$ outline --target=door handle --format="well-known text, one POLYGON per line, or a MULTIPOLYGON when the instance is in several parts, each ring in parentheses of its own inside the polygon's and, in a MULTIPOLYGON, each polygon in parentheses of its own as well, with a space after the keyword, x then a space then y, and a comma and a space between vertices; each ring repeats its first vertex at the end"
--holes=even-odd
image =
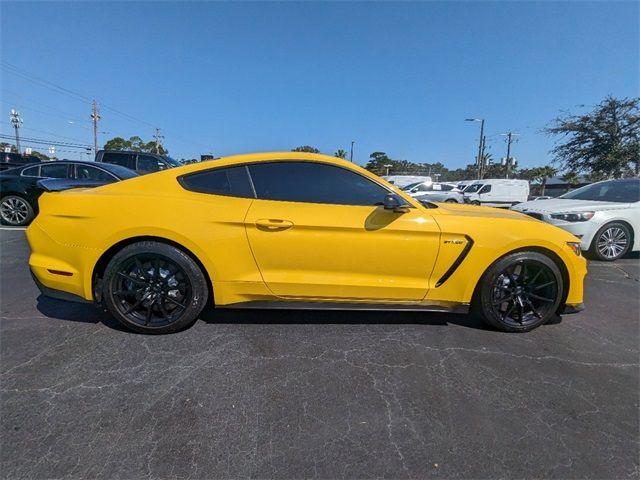
POLYGON ((288 229, 293 226, 293 222, 287 220, 279 219, 258 219, 255 223, 258 228, 263 230, 274 231, 279 231, 288 229))

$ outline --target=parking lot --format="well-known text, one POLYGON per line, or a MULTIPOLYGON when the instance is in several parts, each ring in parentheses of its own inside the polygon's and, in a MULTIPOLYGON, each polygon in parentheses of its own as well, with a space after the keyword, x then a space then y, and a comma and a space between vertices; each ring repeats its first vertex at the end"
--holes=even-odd
POLYGON ((22 230, 0 230, 1 250, 1 470, 3 478, 304 478, 490 478, 639 478, 639 263, 637 255, 612 264, 591 262, 586 285, 586 312, 561 318, 526 335, 494 332, 470 317, 443 314, 376 312, 214 311, 186 331, 165 337, 130 334, 91 306, 61 302, 40 297, 27 269, 28 248, 22 230))

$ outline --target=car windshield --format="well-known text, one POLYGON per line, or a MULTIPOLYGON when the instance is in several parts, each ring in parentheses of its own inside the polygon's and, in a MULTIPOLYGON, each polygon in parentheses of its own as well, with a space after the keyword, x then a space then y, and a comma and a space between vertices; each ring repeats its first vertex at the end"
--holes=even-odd
POLYGON ((478 191, 482 186, 482 184, 478 183, 468 185, 464 190, 464 193, 473 193, 478 191))
POLYGON ((170 157, 166 156, 164 156, 164 159, 173 167, 177 167, 182 166, 182 164, 176 160, 170 157))
POLYGON ((412 183, 401 188, 401 190, 406 191, 408 191, 417 186, 423 183, 424 182, 414 182, 416 183, 412 183))
POLYGON ((139 175, 138 173, 134 171, 120 165, 113 164, 107 163, 101 163, 100 167, 114 174, 121 179, 126 179, 135 177, 139 175))
POLYGON ((640 180, 636 179, 630 180, 618 180, 601 182, 588 185, 560 196, 559 198, 566 199, 594 201, 628 203, 632 203, 640 201, 640 180))

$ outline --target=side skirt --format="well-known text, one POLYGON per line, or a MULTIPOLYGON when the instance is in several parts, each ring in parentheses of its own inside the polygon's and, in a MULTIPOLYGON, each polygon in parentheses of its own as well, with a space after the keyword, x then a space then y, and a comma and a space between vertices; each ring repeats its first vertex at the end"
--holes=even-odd
POLYGON ((403 304, 386 304, 350 302, 297 301, 279 301, 253 301, 229 304, 225 305, 217 305, 216 308, 243 309, 270 309, 293 310, 346 310, 369 311, 408 311, 441 312, 467 314, 470 308, 469 304, 452 302, 440 302, 429 305, 403 304))

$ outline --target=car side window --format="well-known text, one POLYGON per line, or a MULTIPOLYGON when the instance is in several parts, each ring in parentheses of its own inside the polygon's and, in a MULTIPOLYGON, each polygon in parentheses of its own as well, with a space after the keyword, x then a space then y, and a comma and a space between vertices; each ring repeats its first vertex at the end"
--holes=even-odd
POLYGON ((253 189, 251 185, 246 166, 242 165, 225 168, 220 168, 192 173, 183 176, 179 178, 179 183, 187 190, 195 192, 212 194, 217 195, 253 198, 255 197, 253 189))
POLYGON ((422 184, 417 187, 417 191, 430 191, 434 188, 432 186, 424 184, 422 184))
POLYGON ((76 178, 79 179, 102 180, 107 181, 112 181, 116 178, 109 173, 99 169, 92 166, 84 165, 76 165, 76 178))
POLYGON ((37 166, 34 166, 23 169, 21 174, 22 176, 35 177, 39 177, 40 175, 40 165, 35 165, 37 166))
POLYGON ((47 165, 42 165, 41 167, 40 176, 47 178, 69 178, 68 171, 68 164, 57 165, 49 164, 47 165))
POLYGON ((125 153, 109 152, 105 152, 102 158, 102 162, 114 164, 123 166, 131 169, 135 169, 135 161, 134 157, 130 154, 125 153))
POLYGON ((484 185, 478 193, 481 194, 487 193, 491 191, 491 185, 484 185))
POLYGON ((389 191, 380 185, 355 172, 333 165, 315 162, 278 162, 271 162, 257 163, 248 165, 249 170, 258 199, 327 204, 371 206, 381 204, 389 191))
POLYGON ((165 169, 164 164, 154 157, 149 155, 138 155, 137 170, 143 172, 154 172, 165 169))

